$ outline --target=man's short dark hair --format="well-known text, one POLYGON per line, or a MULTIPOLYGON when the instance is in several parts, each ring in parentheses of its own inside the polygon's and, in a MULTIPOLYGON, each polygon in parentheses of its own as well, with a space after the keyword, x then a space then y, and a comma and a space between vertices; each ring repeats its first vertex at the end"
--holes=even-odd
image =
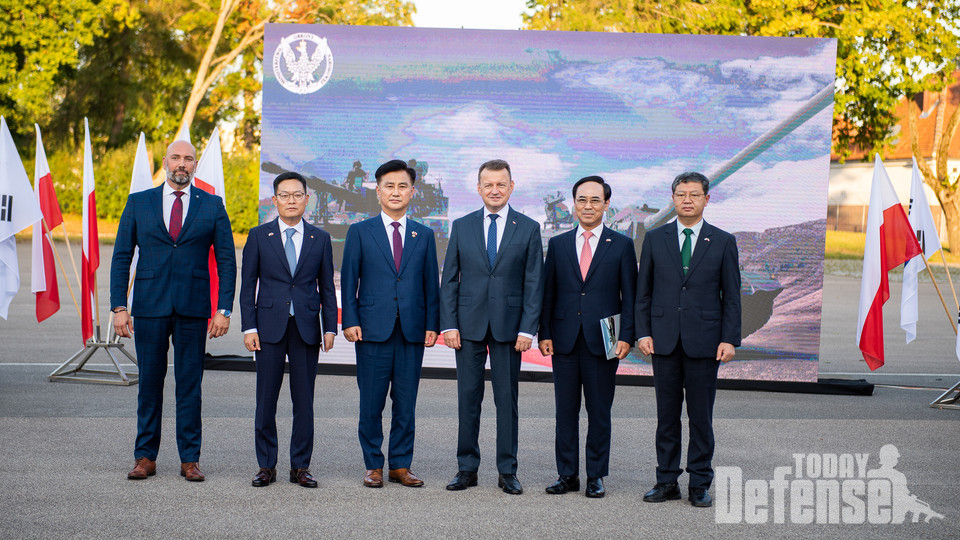
POLYGON ((574 185, 572 189, 572 194, 575 200, 578 188, 583 184, 589 182, 594 182, 599 184, 603 187, 604 201, 609 201, 612 194, 612 189, 610 185, 606 183, 602 177, 593 175, 579 179, 574 185))
POLYGON ((274 195, 276 194, 280 183, 286 180, 293 179, 298 180, 301 184, 303 188, 305 194, 307 186, 306 181, 304 177, 298 173, 294 172, 284 172, 277 176, 273 182, 274 195))
POLYGON ((499 159, 495 159, 486 162, 481 165, 478 171, 478 184, 480 181, 480 174, 485 170, 497 171, 502 170, 506 170, 508 173, 508 178, 512 181, 512 176, 509 164, 505 160, 499 159))
POLYGON ((678 175, 677 175, 672 184, 672 192, 675 192, 680 183, 697 182, 701 184, 704 195, 708 194, 709 190, 709 180, 702 174, 698 172, 684 172, 678 175))
POLYGON ((375 178, 378 185, 379 185, 382 177, 387 174, 398 171, 405 171, 411 179, 411 185, 415 184, 416 176, 416 171, 408 166, 403 160, 395 159, 387 162, 379 166, 375 173, 375 178))

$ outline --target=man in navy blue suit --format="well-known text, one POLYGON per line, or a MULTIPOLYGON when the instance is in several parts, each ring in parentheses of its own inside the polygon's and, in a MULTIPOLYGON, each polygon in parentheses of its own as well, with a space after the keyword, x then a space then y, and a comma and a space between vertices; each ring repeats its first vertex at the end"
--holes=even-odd
POLYGON ((440 315, 445 344, 456 350, 459 425, 457 454, 458 472, 447 486, 447 490, 462 490, 476 485, 480 458, 478 441, 486 359, 489 351, 492 385, 497 414, 496 463, 499 474, 498 484, 507 494, 522 494, 522 487, 517 477, 518 421, 518 382, 522 353, 530 348, 539 325, 542 297, 541 276, 543 257, 539 223, 509 207, 508 202, 514 187, 509 164, 502 160, 492 160, 480 165, 477 189, 484 207, 454 221, 444 263, 440 315))
POLYGON ((550 239, 544 267, 544 298, 537 344, 543 356, 552 356, 556 409, 555 447, 558 479, 545 489, 548 494, 561 494, 579 490, 579 418, 582 393, 588 416, 588 429, 585 449, 587 478, 585 496, 599 498, 606 495, 602 480, 608 473, 611 432, 611 411, 619 362, 628 354, 633 342, 633 315, 637 274, 637 261, 632 240, 604 226, 603 217, 609 207, 612 188, 599 176, 587 176, 573 185, 574 210, 579 222, 575 229, 550 239), (601 330, 601 319, 620 315, 613 358, 608 357, 606 340, 601 330))
POLYGON ((712 422, 719 363, 731 361, 741 338, 740 276, 737 245, 734 236, 705 222, 701 217, 709 199, 709 181, 701 173, 687 172, 677 176, 672 184, 673 200, 678 220, 647 232, 643 241, 639 264, 635 313, 638 347, 643 354, 652 356, 657 409, 656 449, 657 453, 656 486, 644 495, 645 502, 660 502, 682 498, 677 481, 680 475, 681 412, 685 398, 690 431, 686 470, 689 475, 688 498, 693 506, 708 507, 713 503, 708 491, 713 479, 712 459, 715 443, 712 422))
POLYGON ((416 171, 401 160, 391 160, 380 166, 375 173, 381 214, 350 226, 345 242, 341 276, 342 322, 344 337, 355 344, 360 405, 358 433, 366 469, 363 484, 368 487, 383 487, 382 414, 388 390, 393 404, 388 454, 389 464, 389 480, 410 487, 420 487, 424 482, 411 472, 415 433, 415 409, 424 349, 435 344, 439 328, 437 308, 439 291, 439 274, 434 232, 406 216, 415 188, 416 171))
POLYGON ((290 481, 311 489, 318 486, 309 470, 314 440, 314 390, 320 348, 327 352, 332 348, 337 327, 337 306, 333 276, 332 248, 330 234, 302 220, 309 198, 304 177, 294 172, 285 172, 275 178, 273 201, 280 217, 250 230, 242 255, 240 301, 241 319, 245 347, 256 355, 257 382, 256 391, 255 446, 259 469, 251 482, 254 487, 267 486, 275 480, 278 455, 276 411, 285 365, 285 359, 289 359, 289 383, 293 409, 293 423, 290 446, 290 481))
POLYGON ((114 315, 114 329, 119 337, 134 337, 139 369, 138 420, 134 468, 128 474, 129 479, 144 479, 156 473, 156 459, 160 444, 163 389, 170 339, 173 338, 176 391, 176 435, 181 464, 180 474, 190 481, 201 481, 205 478, 198 466, 201 444, 201 384, 206 334, 215 339, 227 333, 234 296, 236 276, 236 260, 230 223, 221 198, 190 186, 197 160, 195 150, 189 142, 178 140, 169 145, 163 161, 166 177, 164 184, 155 188, 130 195, 120 219, 111 267, 111 304, 114 315), (217 313, 208 321, 211 311, 210 300, 209 255, 212 245, 220 281, 217 313), (136 247, 139 251, 133 303, 128 313, 126 304, 131 261, 136 247))

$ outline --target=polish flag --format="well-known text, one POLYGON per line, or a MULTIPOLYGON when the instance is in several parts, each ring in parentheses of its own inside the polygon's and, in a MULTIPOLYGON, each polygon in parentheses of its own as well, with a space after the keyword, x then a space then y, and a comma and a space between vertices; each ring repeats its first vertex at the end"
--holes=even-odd
MULTIPOLYGON (((152 167, 149 158, 146 146, 144 133, 142 131, 139 136, 138 144, 134 162, 129 193, 132 194, 147 190, 154 187, 153 182, 152 167)), ((131 268, 136 269, 139 258, 139 248, 135 247, 134 254, 131 261, 131 268)), ((134 291, 134 281, 131 277, 127 305, 131 307, 134 291)))
POLYGON ((96 298, 96 273, 99 266, 100 259, 96 210, 96 197, 91 145, 87 118, 83 121, 85 130, 82 186, 83 190, 82 209, 82 272, 81 282, 82 337, 85 344, 94 334, 94 302, 96 298))
POLYGON ((36 147, 34 188, 43 216, 43 221, 33 225, 32 278, 32 291, 36 296, 36 315, 38 323, 43 321, 58 311, 60 307, 58 284, 51 237, 44 230, 44 221, 49 232, 62 223, 62 216, 44 149, 39 126, 35 123, 36 137, 36 147))
POLYGON ((882 307, 889 297, 888 271, 905 263, 922 252, 914 232, 878 155, 876 155, 870 201, 866 226, 866 239, 864 252, 857 334, 857 343, 864 358, 871 370, 876 370, 884 364, 883 323, 882 307))
MULTIPOLYGON (((220 197, 225 204, 225 189, 222 154, 218 128, 215 127, 205 148, 197 164, 194 177, 194 186, 206 192, 220 197)), ((210 291, 211 319, 218 307, 219 281, 215 253, 212 246, 209 253, 210 291)))

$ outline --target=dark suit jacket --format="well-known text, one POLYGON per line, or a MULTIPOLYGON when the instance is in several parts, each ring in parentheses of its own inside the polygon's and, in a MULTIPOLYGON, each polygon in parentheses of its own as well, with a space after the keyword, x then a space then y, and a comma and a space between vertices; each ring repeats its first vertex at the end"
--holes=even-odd
POLYGON ((684 276, 682 269, 677 225, 675 221, 646 232, 641 251, 636 296, 636 338, 652 337, 656 354, 669 354, 680 341, 688 357, 715 357, 719 343, 726 342, 739 347, 741 339, 740 273, 736 240, 732 235, 704 222, 694 249, 688 274, 684 276))
POLYGON ((441 288, 440 325, 443 330, 458 329, 462 338, 474 341, 483 340, 489 327, 495 340, 502 342, 516 342, 518 331, 535 335, 539 325, 542 301, 542 280, 543 254, 539 223, 510 208, 508 213, 502 238, 493 267, 489 264, 483 230, 486 210, 482 208, 453 222, 444 264, 441 288))
POLYGON ((237 272, 234 243, 229 220, 221 198, 194 187, 190 188, 191 198, 181 231, 176 242, 170 237, 162 215, 162 186, 129 195, 119 223, 111 267, 111 306, 126 306, 130 267, 135 247, 140 249, 136 271, 133 304, 130 309, 132 316, 155 317, 169 316, 175 313, 183 316, 209 318, 211 313, 209 267, 209 250, 213 247, 220 283, 217 309, 232 309, 237 272))
POLYGON ((581 274, 576 243, 577 228, 550 239, 543 272, 544 280, 543 306, 539 331, 539 340, 552 339, 555 353, 565 355, 572 352, 581 327, 588 350, 593 355, 605 357, 605 347, 599 321, 603 318, 617 314, 621 314, 619 340, 634 344, 634 308, 637 273, 637 261, 632 240, 604 226, 585 281, 581 274))
POLYGON ((291 274, 282 241, 278 218, 250 230, 242 255, 240 305, 242 330, 256 328, 261 341, 268 343, 280 343, 286 332, 290 301, 293 302, 297 329, 305 342, 312 345, 319 343, 324 332, 336 333, 338 316, 333 274, 333 264, 331 238, 328 233, 304 221, 303 241, 295 273, 291 274), (322 306, 322 329, 320 318, 322 306))
POLYGON ((413 343, 423 343, 427 330, 439 332, 438 316, 439 276, 435 238, 432 230, 408 218, 399 274, 396 269, 393 256, 381 216, 377 216, 350 226, 346 237, 341 271, 342 327, 361 326, 363 341, 382 342, 390 338, 398 313, 403 334, 406 340, 413 343))

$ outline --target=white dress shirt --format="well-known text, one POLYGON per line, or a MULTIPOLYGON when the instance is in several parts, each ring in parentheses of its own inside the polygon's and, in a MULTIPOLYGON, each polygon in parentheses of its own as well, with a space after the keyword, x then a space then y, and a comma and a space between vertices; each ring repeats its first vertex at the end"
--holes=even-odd
MULTIPOLYGON (((509 205, 506 205, 494 214, 500 217, 496 220, 497 226, 497 235, 496 242, 497 250, 499 253, 500 245, 502 240, 509 211, 509 205)), ((484 246, 487 246, 489 229, 491 221, 490 216, 495 213, 489 211, 484 206, 483 236, 484 234, 484 246)))
MULTIPOLYGON (((177 198, 174 192, 176 191, 165 181, 163 185, 162 196, 162 210, 164 223, 168 231, 170 230, 170 218, 174 202, 177 198)), ((182 191, 185 194, 181 197, 182 205, 182 220, 186 218, 189 206, 192 186, 188 184, 182 191)), ((181 220, 181 226, 183 223, 181 220)))
MULTIPOLYGON (((394 228, 391 224, 395 221, 385 213, 382 211, 380 215, 383 222, 391 252, 393 254, 393 234, 394 228)), ((406 214, 396 221, 400 223, 399 231, 401 238, 401 250, 405 241, 406 223, 407 221, 406 214)))
MULTIPOLYGON (((595 256, 599 245, 599 239, 603 231, 603 224, 601 223, 588 231, 594 235, 589 240, 591 252, 591 256, 595 256)), ((579 263, 582 254, 583 246, 585 240, 583 234, 586 230, 579 223, 576 229, 576 256, 579 263)))
MULTIPOLYGON (((292 227, 286 224, 282 219, 278 219, 281 241, 284 248, 286 250, 287 235, 286 230, 292 228, 297 232, 293 234, 291 239, 293 242, 297 259, 299 261, 303 240, 303 234, 304 227, 302 218, 296 225, 292 227)), ((295 269, 291 269, 292 273, 295 269)))
POLYGON ((704 221, 701 218, 697 223, 690 227, 684 227, 678 220, 677 223, 678 244, 681 250, 685 239, 683 232, 684 228, 690 228, 694 233, 690 235, 691 241, 691 257, 693 253, 704 221))

